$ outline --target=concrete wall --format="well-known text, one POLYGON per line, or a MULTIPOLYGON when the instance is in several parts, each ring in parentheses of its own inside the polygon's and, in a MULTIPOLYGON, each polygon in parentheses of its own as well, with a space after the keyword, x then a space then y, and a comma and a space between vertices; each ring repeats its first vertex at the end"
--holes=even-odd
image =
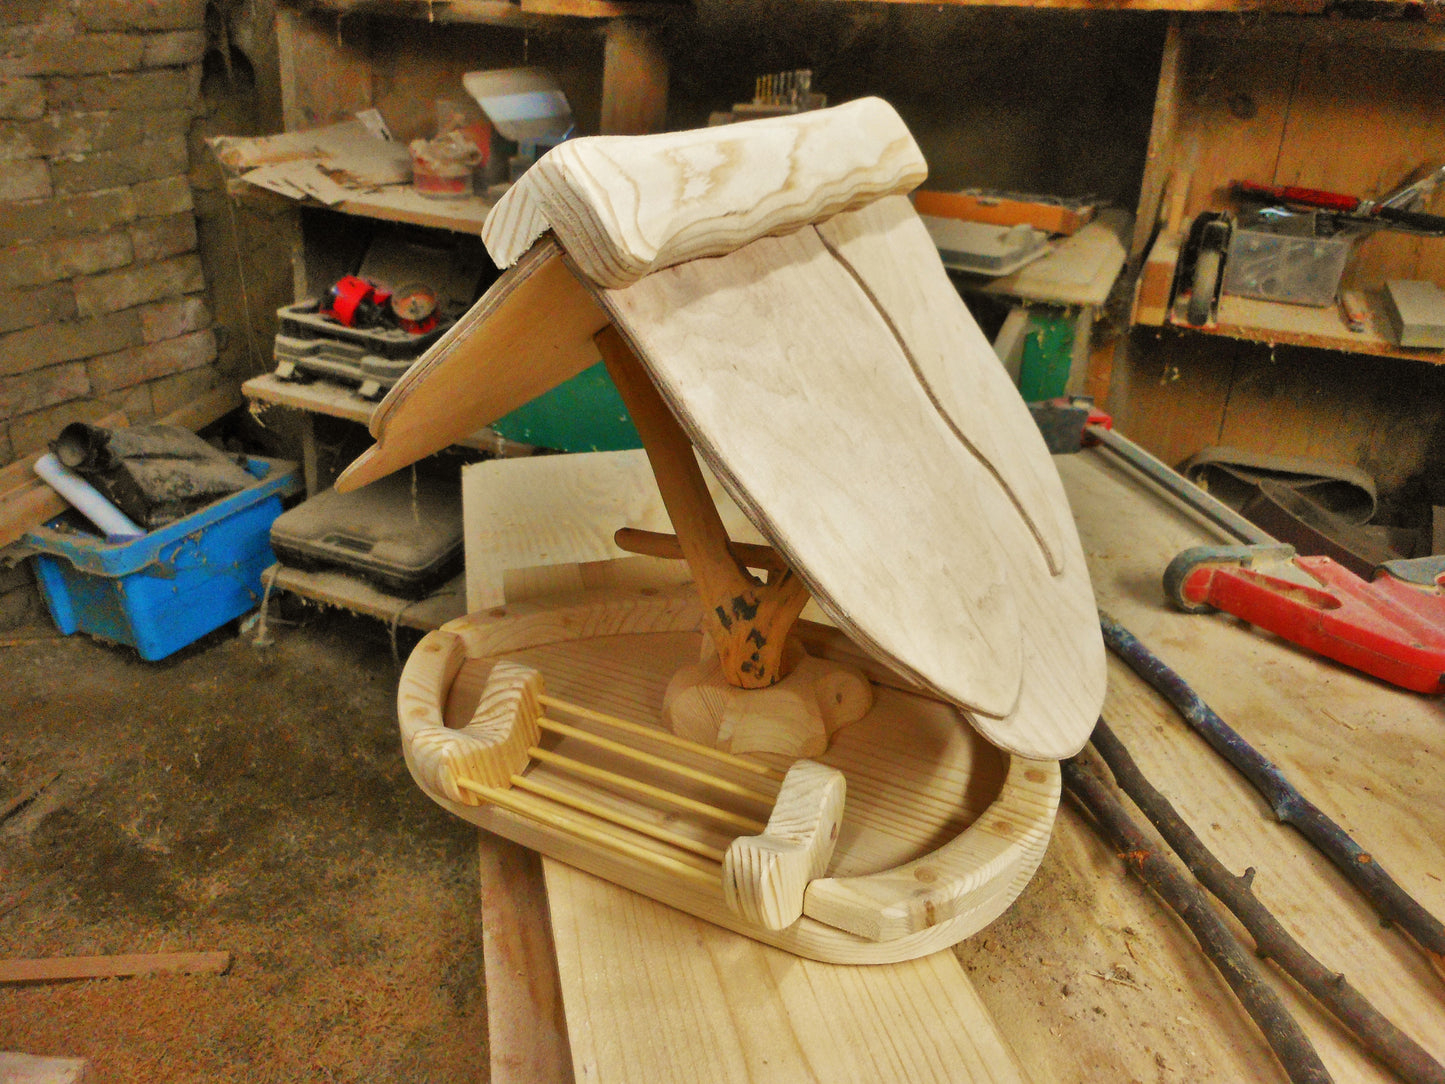
POLYGON ((66 423, 121 409, 137 424, 174 409, 219 381, 216 337, 197 240, 188 133, 200 109, 201 64, 207 43, 204 0, 6 0, 0 7, 0 464, 42 446, 66 423))

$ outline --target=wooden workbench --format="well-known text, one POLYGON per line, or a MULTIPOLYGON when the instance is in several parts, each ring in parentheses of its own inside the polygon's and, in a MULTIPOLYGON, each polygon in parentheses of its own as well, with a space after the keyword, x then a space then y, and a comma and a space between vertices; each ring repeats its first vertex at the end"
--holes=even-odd
MULTIPOLYGON (((544 863, 567 1034, 547 1024, 555 1014, 517 1012, 548 1001, 550 985, 519 984, 499 951, 488 956, 494 1081, 523 1080, 538 1057, 569 1058, 578 1080, 836 1081, 1269 1081, 1285 1079, 1257 1031, 1179 922, 1133 879, 1071 806, 1065 807, 1040 874, 1002 919, 952 952, 893 968, 832 968, 788 957, 555 863, 544 863)), ((1095 450, 1057 460, 1075 511, 1100 603, 1186 678, 1242 734, 1270 757, 1436 915, 1445 914, 1445 719, 1439 700, 1404 693, 1314 658, 1229 618, 1177 614, 1164 606, 1158 579, 1167 560, 1186 546, 1216 538, 1211 529, 1095 450)), ((1265 803, 1128 670, 1112 660, 1106 716, 1152 779, 1231 869, 1258 868, 1255 890, 1293 933, 1439 1059, 1445 1059, 1445 986, 1398 933, 1384 928, 1327 862, 1272 817, 1265 803)), ((1326 1015, 1272 971, 1271 978, 1339 1082, 1389 1080, 1326 1015)), ((497 924, 524 920, 493 890, 487 910, 497 924)))

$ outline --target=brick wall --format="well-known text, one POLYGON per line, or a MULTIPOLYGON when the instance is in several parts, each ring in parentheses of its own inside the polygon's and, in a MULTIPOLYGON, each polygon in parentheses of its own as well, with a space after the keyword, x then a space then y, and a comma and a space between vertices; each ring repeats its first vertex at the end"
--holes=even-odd
POLYGON ((197 242, 187 134, 199 108, 205 0, 0 0, 0 464, 41 447, 66 423, 124 409, 134 424, 169 412, 218 382, 216 339, 197 242))

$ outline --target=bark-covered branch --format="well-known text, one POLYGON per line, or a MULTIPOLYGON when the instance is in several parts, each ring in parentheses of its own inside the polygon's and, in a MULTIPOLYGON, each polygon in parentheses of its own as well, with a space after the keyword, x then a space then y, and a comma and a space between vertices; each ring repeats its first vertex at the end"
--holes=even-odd
POLYGON ((1102 612, 1099 616, 1106 644, 1133 670, 1174 705, 1189 724, 1266 798, 1278 819, 1294 827, 1343 872, 1381 916, 1406 932, 1424 951, 1436 971, 1445 977, 1445 926, 1403 889, 1380 864, 1337 824, 1300 793, 1276 767, 1222 720, 1179 675, 1156 657, 1127 630, 1102 612))
POLYGON ((1103 837, 1114 846, 1129 869, 1147 885, 1187 924, 1208 958, 1233 989, 1243 1006, 1259 1027, 1293 1084, 1323 1084, 1333 1080, 1305 1035, 1258 969, 1249 953, 1228 930, 1198 887, 1152 846, 1112 792, 1093 772, 1073 759, 1060 764, 1067 792, 1090 814, 1103 837))
POLYGON ((1347 982, 1343 974, 1330 971, 1298 943, 1252 892, 1253 868, 1238 877, 1232 874, 1199 838, 1168 801, 1145 777, 1122 742, 1101 718, 1090 740, 1112 772, 1118 785, 1158 831, 1197 879, 1238 918, 1255 942, 1258 956, 1272 959, 1303 988, 1337 1017, 1367 1050, 1409 1084, 1445 1084, 1445 1069, 1347 982))

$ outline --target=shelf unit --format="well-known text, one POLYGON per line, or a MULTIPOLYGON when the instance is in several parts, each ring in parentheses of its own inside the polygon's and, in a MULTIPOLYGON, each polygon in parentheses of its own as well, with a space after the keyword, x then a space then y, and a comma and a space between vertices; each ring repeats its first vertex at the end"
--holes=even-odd
MULTIPOLYGON (((665 112, 668 71, 654 38, 654 19, 678 10, 677 4, 620 2, 609 0, 470 0, 330 1, 295 4, 278 10, 277 23, 284 127, 290 132, 335 123, 368 108, 379 108, 398 141, 429 136, 436 98, 465 97, 460 77, 467 71, 522 63, 531 31, 570 33, 600 57, 569 48, 567 37, 552 36, 557 56, 548 59, 578 113, 603 133, 620 134, 660 130, 665 112), (600 50, 590 43, 595 29, 602 37, 600 50)), ((464 611, 465 601, 457 580, 420 602, 393 597, 356 578, 337 572, 312 572, 278 566, 270 575, 277 589, 415 628, 433 628, 464 611)), ((338 384, 284 381, 268 373, 246 381, 242 390, 255 409, 280 408, 299 412, 307 494, 321 489, 314 419, 319 414, 367 426, 378 404, 338 384)), ((446 201, 426 198, 404 184, 352 196, 325 209, 351 218, 477 235, 492 204, 481 196, 446 201)), ((295 275, 300 293, 314 293, 316 269, 307 265, 306 216, 324 205, 309 201, 288 201, 301 209, 295 275)), ((460 444, 500 455, 527 455, 534 450, 484 429, 460 444)), ((241 198, 271 201, 279 198, 232 179, 230 189, 241 198)))
MULTIPOLYGON (((1356 243, 1342 288, 1362 293, 1372 312, 1371 327, 1351 333, 1337 310, 1223 296, 1215 323, 1192 328, 1170 303, 1170 283, 1188 225, 1201 211, 1229 209, 1231 184, 1238 179, 1372 196, 1390 190, 1418 165, 1445 156, 1445 113, 1439 109, 1439 88, 1445 84, 1445 26, 1425 21, 1367 22, 1270 14, 1246 20, 1191 14, 1176 21, 1166 40, 1139 215, 1131 253, 1137 260, 1149 246, 1135 299, 1133 322, 1148 326, 1169 325, 1232 338, 1443 363, 1445 352, 1401 349, 1391 342, 1378 300, 1385 279, 1410 277, 1445 282, 1445 241, 1380 230, 1356 243)), ((1439 213, 1445 193, 1437 193, 1430 210, 1439 213)))

